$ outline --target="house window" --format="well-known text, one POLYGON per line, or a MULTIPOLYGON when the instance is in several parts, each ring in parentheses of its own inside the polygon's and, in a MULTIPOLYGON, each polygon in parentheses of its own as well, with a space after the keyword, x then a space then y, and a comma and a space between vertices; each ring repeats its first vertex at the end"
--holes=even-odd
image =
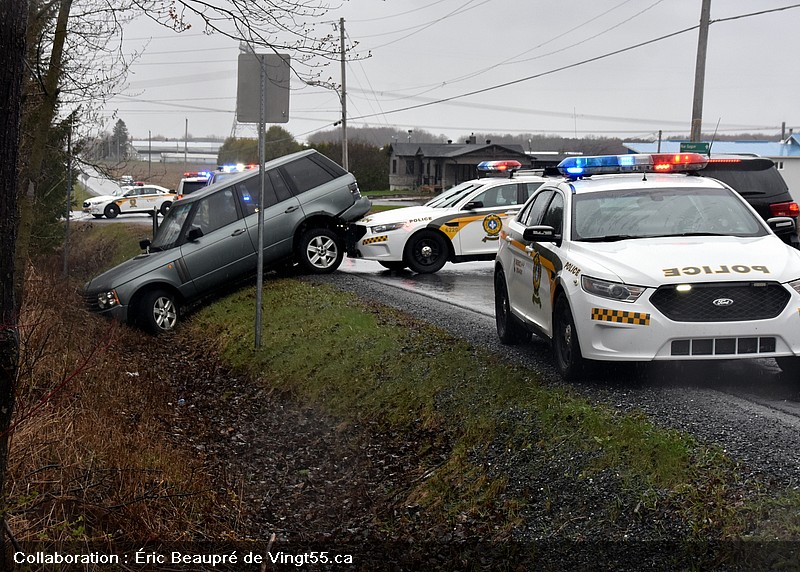
POLYGON ((413 160, 406 160, 406 174, 409 175, 414 175, 415 173, 415 161, 413 160))
POLYGON ((397 161, 398 160, 394 159, 392 161, 392 174, 397 174, 397 161))

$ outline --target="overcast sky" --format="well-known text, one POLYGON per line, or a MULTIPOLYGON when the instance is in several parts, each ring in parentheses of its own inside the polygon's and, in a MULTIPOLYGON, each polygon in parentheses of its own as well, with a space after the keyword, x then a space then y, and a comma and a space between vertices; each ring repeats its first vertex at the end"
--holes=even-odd
MULTIPOLYGON (((350 126, 391 126, 406 131, 423 129, 457 141, 472 133, 552 133, 568 136, 654 137, 660 129, 666 135, 687 134, 690 127, 698 34, 697 29, 677 33, 699 24, 701 0, 348 0, 317 22, 317 31, 338 34, 338 18, 344 18, 348 46, 358 42, 356 52, 372 56, 347 64, 348 122, 350 126), (621 50, 618 54, 585 62, 621 50)), ((182 137, 187 125, 190 136, 256 136, 252 126, 235 123, 238 44, 229 38, 202 34, 198 27, 178 35, 141 17, 125 28, 126 52, 146 46, 144 55, 132 66, 127 90, 107 107, 108 118, 115 110, 135 139, 152 136, 182 137)), ((800 8, 711 23, 709 34, 703 119, 704 132, 754 132, 772 136, 785 121, 787 128, 800 128, 800 57, 797 46, 800 8)), ((316 131, 330 129, 341 113, 338 94, 293 80, 290 98, 290 122, 281 125, 301 141, 316 131)), ((712 0, 711 21, 794 5, 795 0, 712 0)), ((341 82, 339 63, 330 64, 324 75, 341 82)))

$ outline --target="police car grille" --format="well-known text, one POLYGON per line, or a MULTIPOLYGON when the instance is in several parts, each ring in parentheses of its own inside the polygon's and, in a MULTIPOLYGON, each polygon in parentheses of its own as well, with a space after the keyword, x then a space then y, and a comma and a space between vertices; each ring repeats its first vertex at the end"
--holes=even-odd
POLYGON ((677 290, 675 286, 661 286, 650 298, 651 303, 669 319, 679 322, 719 322, 760 320, 774 318, 784 310, 790 298, 790 293, 778 283, 756 282, 737 282, 731 283, 692 284, 689 291, 682 292, 677 290))

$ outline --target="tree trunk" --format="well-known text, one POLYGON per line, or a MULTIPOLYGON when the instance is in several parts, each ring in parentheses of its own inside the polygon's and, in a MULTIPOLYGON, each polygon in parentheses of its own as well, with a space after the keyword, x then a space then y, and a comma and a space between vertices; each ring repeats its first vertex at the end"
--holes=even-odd
POLYGON ((58 14, 51 52, 46 74, 38 83, 34 84, 41 93, 37 96, 32 94, 25 94, 26 104, 32 109, 25 125, 25 131, 29 141, 24 162, 20 165, 19 212, 18 237, 16 248, 16 275, 15 294, 20 305, 24 294, 23 285, 25 270, 28 259, 36 198, 36 186, 41 175, 47 145, 51 135, 51 128, 58 104, 58 90, 61 77, 65 43, 68 31, 67 26, 73 0, 58 0, 58 14))
MULTIPOLYGON (((13 413, 19 350, 18 319, 20 305, 15 295, 15 262, 18 215, 17 207, 18 159, 23 78, 25 74, 26 34, 28 11, 28 0, 0 0, 0 12, 5 20, 0 28, 0 99, 4 104, 0 114, 0 457, 0 526, 6 517, 5 485, 8 462, 9 430, 13 413)), ((0 544, 0 569, 6 570, 10 568, 6 548, 5 535, 0 527, 0 536, 3 540, 0 544)))

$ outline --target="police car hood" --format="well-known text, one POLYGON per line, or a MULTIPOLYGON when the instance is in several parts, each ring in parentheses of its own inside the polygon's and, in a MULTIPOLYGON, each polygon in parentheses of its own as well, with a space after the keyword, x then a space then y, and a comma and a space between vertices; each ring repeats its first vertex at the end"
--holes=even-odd
POLYGON ((357 222, 367 226, 372 226, 397 222, 413 221, 417 219, 421 219, 426 218, 430 220, 447 214, 453 211, 453 209, 449 209, 421 206, 413 206, 384 211, 370 215, 357 222))
POLYGON ((91 204, 104 202, 111 201, 123 198, 123 195, 96 195, 98 196, 93 196, 89 198, 85 201, 91 204))
POLYGON ((602 279, 612 280, 634 285, 654 287, 671 283, 694 283, 714 281, 770 280, 785 282, 800 279, 800 251, 786 245, 775 235, 755 238, 720 237, 671 237, 625 240, 601 243, 575 242, 570 245, 570 257, 583 274, 602 279))
POLYGON ((174 249, 146 254, 141 254, 118 265, 90 280, 85 286, 86 292, 105 291, 120 287, 126 283, 173 261, 181 254, 174 249))

